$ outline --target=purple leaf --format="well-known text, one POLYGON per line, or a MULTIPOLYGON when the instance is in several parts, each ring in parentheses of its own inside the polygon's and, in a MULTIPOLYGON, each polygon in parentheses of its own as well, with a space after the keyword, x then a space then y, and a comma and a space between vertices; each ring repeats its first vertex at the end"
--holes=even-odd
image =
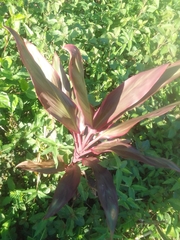
POLYGON ((130 145, 131 144, 126 143, 126 140, 114 139, 116 140, 106 141, 105 141, 96 146, 91 149, 94 154, 98 155, 105 152, 114 152, 118 155, 123 158, 128 159, 139 161, 144 163, 147 164, 157 167, 165 168, 169 168, 175 171, 180 172, 180 168, 174 163, 171 161, 167 159, 163 158, 148 156, 143 155, 143 154, 130 145))
MULTIPOLYGON (((120 118, 123 113, 141 104, 154 93, 150 91, 165 71, 169 64, 166 64, 159 67, 143 72, 131 77, 124 82, 117 88, 110 93, 106 97, 97 111, 94 117, 94 122, 93 124, 95 129, 102 130, 106 127, 110 126, 113 122, 120 118)), ((154 88, 154 92, 157 90, 154 88)))
POLYGON ((80 52, 78 48, 71 44, 66 44, 64 47, 69 53, 71 57, 70 59, 69 66, 69 72, 70 80, 72 81, 74 92, 76 96, 77 100, 77 104, 82 113, 82 114, 84 118, 84 123, 92 127, 92 112, 91 107, 89 103, 88 98, 87 91, 84 79, 84 73, 82 59, 80 52))
POLYGON ((81 173, 80 169, 78 165, 70 165, 66 168, 66 172, 64 175, 60 180, 54 194, 51 205, 50 206, 47 213, 44 218, 45 219, 46 219, 54 215, 55 214, 74 196, 81 178, 81 173))
POLYGON ((115 125, 106 130, 101 133, 100 134, 103 140, 104 139, 108 139, 122 136, 129 132, 130 129, 139 122, 147 118, 152 118, 160 116, 172 110, 176 105, 180 104, 180 101, 179 101, 161 108, 149 113, 142 116, 136 117, 119 124, 115 124, 115 125))
MULTIPOLYGON (((64 93, 56 86, 51 82, 53 77, 51 79, 47 79, 52 72, 46 63, 49 73, 45 72, 44 73, 45 69, 42 70, 40 65, 36 61, 36 54, 32 55, 28 50, 25 44, 26 40, 25 39, 25 43, 21 38, 12 28, 6 27, 11 33, 15 39, 17 44, 18 49, 22 60, 27 69, 30 74, 38 97, 45 109, 54 117, 59 121, 63 123, 68 129, 72 131, 79 132, 76 122, 77 107, 68 96, 64 93)), ((40 58, 44 64, 45 62, 36 51, 38 59, 40 58)), ((39 59, 38 62, 42 62, 39 59)), ((54 69, 55 74, 57 74, 54 69)))
MULTIPOLYGON (((25 39, 23 39, 24 41, 24 43, 27 49, 32 56, 34 60, 39 66, 47 79, 51 82, 58 88, 61 90, 62 89, 60 76, 59 76, 57 72, 52 66, 39 51, 34 45, 25 39)), ((15 40, 17 41, 16 38, 15 40)), ((20 49, 19 50, 20 52, 20 49)), ((23 62, 23 59, 22 60, 23 62)))
POLYGON ((171 63, 163 74, 160 78, 158 82, 159 84, 159 88, 157 88, 156 92, 161 88, 165 86, 167 84, 168 84, 179 77, 180 75, 180 61, 178 61, 174 63, 171 63))
POLYGON ((52 65, 53 67, 56 71, 60 77, 62 85, 62 91, 69 97, 71 96, 70 92, 71 94, 70 84, 65 72, 60 60, 60 59, 56 53, 55 52, 53 59, 52 65))
POLYGON ((88 158, 83 160, 83 164, 87 166, 92 168, 94 172, 97 185, 98 196, 102 206, 105 212, 107 223, 111 233, 111 237, 113 236, 115 229, 117 221, 119 209, 118 208, 118 202, 116 190, 113 181, 113 179, 109 171, 105 168, 98 164, 98 160, 89 160, 88 158))
POLYGON ((53 174, 62 171, 64 171, 66 166, 64 162, 58 161, 58 164, 57 169, 54 162, 54 160, 49 160, 47 161, 40 162, 26 161, 22 162, 17 165, 16 168, 22 168, 20 169, 29 171, 38 172, 44 174, 53 174))

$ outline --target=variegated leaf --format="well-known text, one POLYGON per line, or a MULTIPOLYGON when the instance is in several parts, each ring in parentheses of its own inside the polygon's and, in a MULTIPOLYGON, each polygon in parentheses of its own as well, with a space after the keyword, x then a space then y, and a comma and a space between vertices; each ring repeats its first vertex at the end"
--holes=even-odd
POLYGON ((63 67, 61 63, 60 59, 56 53, 55 52, 53 59, 52 65, 53 67, 57 72, 60 77, 62 86, 62 90, 69 98, 71 95, 70 83, 67 77, 63 67))
POLYGON ((179 101, 161 108, 149 113, 139 117, 133 118, 122 123, 116 124, 108 129, 103 131, 100 134, 102 139, 110 139, 122 136, 129 132, 130 129, 139 122, 145 119, 149 118, 153 118, 158 117, 172 110, 175 106, 180 105, 180 101, 179 101))
MULTIPOLYGON (((123 113, 141 104, 159 89, 158 81, 169 65, 170 64, 166 64, 159 67, 146 71, 140 73, 136 75, 131 77, 124 82, 117 88, 110 93, 104 100, 94 116, 94 128, 100 131, 109 126, 115 121, 120 118, 123 113)), ((162 81, 161 84, 162 86, 162 81)))
POLYGON ((70 53, 71 59, 70 57, 69 68, 69 73, 70 81, 71 79, 73 85, 73 89, 77 99, 77 105, 82 113, 82 114, 84 118, 84 123, 92 127, 92 112, 90 104, 88 100, 87 90, 86 87, 84 79, 84 71, 83 67, 82 58, 80 52, 78 48, 71 44, 67 44, 63 47, 70 53))
POLYGON ((24 43, 27 49, 32 56, 34 60, 39 66, 43 72, 46 78, 51 82, 57 87, 61 90, 62 89, 60 75, 59 77, 58 73, 46 59, 39 51, 34 45, 27 40, 26 39, 22 39, 24 40, 24 43))
MULTIPOLYGON (((17 45, 22 61, 30 74, 32 80, 38 97, 45 109, 54 117, 59 121, 63 123, 66 127, 72 131, 79 132, 79 131, 76 121, 77 123, 77 107, 71 99, 49 80, 46 76, 41 68, 38 64, 35 59, 36 55, 32 56, 27 47, 25 43, 18 34, 19 33, 15 32, 12 28, 6 27, 10 32, 13 36, 16 41, 17 45)), ((39 53, 37 57, 40 57, 39 53)))

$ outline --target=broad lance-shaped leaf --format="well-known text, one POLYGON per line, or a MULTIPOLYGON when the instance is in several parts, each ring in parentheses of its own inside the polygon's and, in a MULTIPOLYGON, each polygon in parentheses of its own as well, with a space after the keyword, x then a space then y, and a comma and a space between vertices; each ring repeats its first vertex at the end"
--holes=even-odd
POLYGON ((63 48, 69 52, 71 59, 70 57, 69 68, 69 75, 71 82, 72 80, 73 87, 77 100, 77 104, 82 113, 82 114, 84 118, 84 123, 92 127, 92 112, 90 104, 88 100, 87 90, 86 87, 84 79, 84 71, 83 67, 82 58, 80 52, 78 48, 71 44, 66 44, 63 48))
POLYGON ((45 219, 46 219, 52 216, 58 212, 75 194, 80 181, 81 176, 81 172, 79 166, 77 165, 70 165, 66 168, 66 172, 64 175, 60 180, 56 189, 51 203, 47 213, 44 218, 45 219))
POLYGON ((58 161, 58 165, 56 168, 54 161, 55 160, 50 160, 41 162, 37 162, 28 160, 20 163, 15 167, 18 168, 22 168, 20 169, 29 171, 38 172, 44 174, 53 174, 57 173, 61 171, 64 171, 66 166, 64 162, 58 161))
POLYGON ((68 79, 61 63, 60 59, 56 53, 54 53, 52 65, 53 67, 56 71, 60 77, 62 86, 62 90, 69 98, 71 95, 70 83, 68 79))
POLYGON ((83 159, 83 163, 84 165, 92 168, 93 169, 97 185, 98 196, 105 213, 107 219, 107 223, 111 233, 111 237, 113 236, 115 229, 117 221, 119 211, 118 206, 118 200, 116 190, 113 181, 113 179, 109 171, 105 168, 98 164, 98 160, 91 160, 87 158, 88 159, 83 159))
POLYGON ((101 133, 100 132, 101 139, 111 139, 113 138, 122 136, 129 132, 130 129, 139 122, 147 118, 151 118, 158 117, 172 110, 175 106, 180 105, 180 101, 173 103, 167 106, 161 108, 149 113, 142 116, 136 117, 119 124, 115 124, 115 125, 106 130, 101 133))
POLYGON ((76 106, 68 96, 55 86, 52 82, 47 79, 44 73, 40 67, 34 59, 35 56, 32 56, 30 52, 28 50, 24 42, 18 34, 12 29, 8 27, 6 27, 10 32, 13 36, 16 41, 19 52, 22 60, 27 69, 30 74, 32 80, 38 97, 45 109, 54 117, 59 121, 63 123, 68 129, 72 131, 79 132, 79 130, 76 123, 76 118, 77 108, 76 106))
POLYGON ((106 127, 111 125, 111 123, 119 119, 122 114, 138 105, 142 104, 146 99, 150 97, 153 93, 148 94, 149 92, 156 83, 167 68, 169 64, 166 64, 159 67, 143 72, 131 77, 124 82, 117 88, 110 93, 106 97, 97 111, 94 117, 94 128, 98 130, 102 130, 106 127))
MULTIPOLYGON (((175 79, 179 77, 180 75, 180 61, 177 61, 177 62, 170 64, 169 65, 165 72, 162 75, 156 83, 148 93, 148 95, 145 95, 143 99, 140 101, 144 102, 146 99, 150 98, 148 97, 154 94, 167 84, 171 82, 175 79)), ((140 104, 136 105, 136 108, 138 105, 140 104)))
POLYGON ((157 90, 155 91, 157 91, 161 88, 167 84, 168 84, 179 77, 180 75, 180 61, 178 61, 174 63, 171 63, 163 74, 160 78, 158 82, 159 84, 159 88, 157 88, 157 90))
POLYGON ((59 77, 58 73, 52 66, 39 51, 34 45, 25 39, 23 39, 24 41, 24 43, 27 48, 29 52, 32 56, 35 61, 39 66, 43 72, 46 78, 50 81, 57 87, 61 90, 62 89, 60 75, 59 77))
POLYGON ((167 168, 171 169, 175 171, 180 172, 180 169, 176 164, 169 160, 164 158, 150 156, 146 156, 144 155, 136 149, 129 144, 124 141, 125 140, 116 139, 115 140, 109 141, 105 141, 99 144, 91 149, 94 154, 99 154, 107 152, 114 152, 118 155, 123 158, 128 159, 139 161, 156 167, 167 168))

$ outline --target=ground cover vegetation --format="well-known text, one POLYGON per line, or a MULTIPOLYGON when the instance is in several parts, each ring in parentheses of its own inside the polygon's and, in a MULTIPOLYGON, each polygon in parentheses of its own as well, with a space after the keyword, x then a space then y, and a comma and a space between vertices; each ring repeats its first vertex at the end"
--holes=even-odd
MULTIPOLYGON (((72 43, 80 49, 83 59, 89 102, 97 108, 108 93, 129 77, 141 71, 169 62, 175 62, 179 55, 179 15, 180 5, 175 1, 138 1, 92 1, 51 1, 14 1, 10 3, 5 2, 0 3, 0 22, 1 26, 0 37, 1 64, 0 79, 0 153, 1 175, 0 228, 2 239, 106 239, 110 237, 104 218, 104 214, 97 197, 97 190, 91 177, 91 171, 84 166, 80 166, 86 177, 81 177, 81 181, 74 199, 61 209, 57 215, 46 220, 42 220, 51 201, 59 179, 65 173, 60 173, 53 175, 23 172, 18 170, 14 167, 22 161, 35 159, 40 162, 44 160, 51 160, 60 154, 68 165, 73 153, 73 139, 67 129, 47 115, 37 100, 33 86, 25 69, 20 61, 16 46, 12 38, 2 26, 4 24, 13 28, 22 36, 34 43, 51 63, 54 51, 60 56, 63 67, 68 66, 68 56, 60 47, 67 43, 72 43), (89 186, 86 182, 87 177, 93 183, 89 186)), ((118 204, 120 209, 114 239, 179 239, 179 215, 180 179, 178 173, 168 169, 159 169, 133 161, 124 159, 114 154, 108 154, 101 156, 101 165, 110 170, 115 184, 118 197, 118 204)), ((179 133, 180 129, 179 108, 177 107, 170 113, 156 119, 144 121, 136 126, 128 133, 128 137, 136 148, 143 153, 168 158, 180 166, 179 133)), ((180 96, 180 89, 178 81, 174 81, 148 100, 143 105, 124 114, 122 121, 137 117, 179 100, 180 96)))

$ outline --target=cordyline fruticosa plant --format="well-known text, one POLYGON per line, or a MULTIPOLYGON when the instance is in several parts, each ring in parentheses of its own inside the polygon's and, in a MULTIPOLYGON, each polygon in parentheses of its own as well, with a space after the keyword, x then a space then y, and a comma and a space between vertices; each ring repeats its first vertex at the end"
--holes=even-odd
POLYGON ((66 126, 73 136, 75 147, 73 157, 68 166, 61 162, 58 167, 54 167, 54 163, 48 162, 35 163, 28 161, 19 164, 18 167, 32 171, 51 174, 60 171, 65 171, 64 176, 60 179, 51 204, 45 217, 48 218, 58 212, 73 196, 76 192, 81 176, 81 171, 78 165, 79 162, 88 167, 92 168, 96 180, 98 196, 105 213, 107 219, 107 223, 112 237, 114 232, 118 216, 118 204, 116 191, 110 172, 99 164, 98 156, 103 153, 112 152, 125 159, 132 159, 157 167, 169 168, 174 170, 180 172, 180 168, 171 161, 163 158, 147 156, 136 150, 124 136, 136 124, 144 119, 157 117, 173 109, 180 102, 176 102, 147 114, 123 122, 119 121, 125 112, 138 106, 155 93, 166 84, 180 76, 180 61, 172 64, 165 64, 147 71, 142 72, 128 79, 106 96, 99 108, 96 110, 90 105, 84 79, 84 73, 82 60, 80 52, 77 47, 71 44, 66 44, 63 48, 68 51, 70 55, 69 70, 69 77, 71 85, 62 66, 59 58, 55 52, 51 66, 34 45, 19 36, 13 29, 6 27, 14 37, 22 60, 30 75, 32 80, 38 97, 44 108, 57 120, 66 126))

